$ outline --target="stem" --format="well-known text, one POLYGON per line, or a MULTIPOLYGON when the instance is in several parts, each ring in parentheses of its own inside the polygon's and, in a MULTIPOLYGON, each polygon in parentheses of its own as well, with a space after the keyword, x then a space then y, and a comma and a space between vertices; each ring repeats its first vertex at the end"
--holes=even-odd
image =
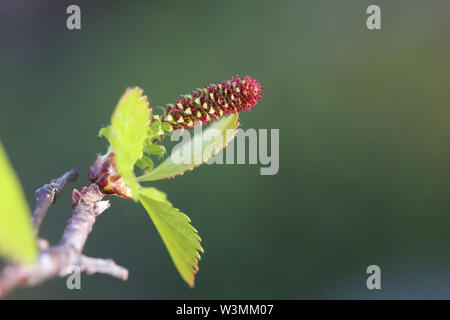
MULTIPOLYGON (((102 201, 105 194, 101 192, 96 184, 92 184, 88 187, 84 187, 81 191, 74 189, 72 195, 72 212, 63 233, 62 239, 58 245, 48 248, 42 247, 37 260, 31 265, 10 264, 6 266, 0 274, 0 298, 16 288, 22 286, 33 286, 49 279, 68 275, 68 267, 75 265, 88 274, 99 273, 107 274, 125 281, 128 277, 128 270, 115 264, 113 260, 87 257, 82 254, 83 248, 97 218, 102 212, 109 208, 109 201, 102 201)), ((37 233, 49 207, 61 192, 66 182, 75 180, 78 175, 77 170, 71 170, 58 179, 52 181, 36 191, 36 207, 32 219, 37 233)))
POLYGON ((36 206, 32 216, 32 223, 34 227, 36 234, 38 234, 41 224, 46 215, 47 211, 51 204, 53 204, 62 192, 64 187, 67 182, 72 182, 76 180, 79 174, 77 169, 71 169, 60 177, 56 179, 51 180, 49 184, 47 184, 36 190, 35 194, 36 200, 36 206))

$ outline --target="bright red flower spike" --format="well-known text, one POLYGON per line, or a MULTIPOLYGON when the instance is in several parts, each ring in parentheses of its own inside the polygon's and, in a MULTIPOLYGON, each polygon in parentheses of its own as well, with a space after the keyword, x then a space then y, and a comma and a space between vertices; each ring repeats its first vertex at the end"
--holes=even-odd
POLYGON ((244 110, 250 111, 262 97, 262 87, 260 83, 248 76, 244 78, 237 77, 227 81, 216 82, 201 89, 197 89, 193 91, 188 95, 184 95, 178 99, 175 105, 168 105, 168 108, 161 120, 170 124, 173 129, 177 129, 184 128, 188 129, 193 128, 194 125, 200 121, 204 124, 206 124, 215 119, 220 119, 222 116, 240 112, 244 110))

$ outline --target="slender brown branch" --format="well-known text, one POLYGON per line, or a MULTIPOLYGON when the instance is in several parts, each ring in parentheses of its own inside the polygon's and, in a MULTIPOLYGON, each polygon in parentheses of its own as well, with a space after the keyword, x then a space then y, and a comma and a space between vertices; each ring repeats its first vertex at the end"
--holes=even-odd
POLYGON ((67 182, 72 182, 76 180, 79 174, 78 169, 72 169, 64 173, 61 177, 52 180, 47 184, 36 190, 35 194, 36 202, 36 206, 32 216, 32 221, 36 234, 38 234, 41 224, 46 215, 47 211, 51 204, 53 204, 62 192, 64 187, 67 182))
POLYGON ((120 279, 126 281, 128 277, 128 270, 120 266, 116 265, 114 261, 110 259, 91 258, 91 257, 82 256, 81 259, 80 264, 82 271, 84 271, 89 275, 96 273, 108 274, 112 276, 120 279))
MULTIPOLYGON (((113 260, 86 257, 82 253, 83 248, 97 218, 102 212, 109 208, 109 201, 102 201, 105 194, 101 192, 95 183, 79 191, 74 189, 72 195, 72 212, 63 233, 62 239, 58 245, 47 248, 46 242, 41 240, 41 250, 37 261, 30 265, 13 264, 6 266, 0 276, 0 298, 15 288, 22 286, 32 286, 54 277, 66 276, 71 266, 77 266, 88 274, 99 273, 104 273, 126 281, 128 277, 128 270, 115 264, 113 260)), ((54 187, 48 187, 49 193, 42 191, 41 200, 37 197, 38 214, 41 222, 51 202, 47 200, 60 194, 65 183, 78 175, 70 175, 70 171, 58 179, 52 181, 49 185, 54 183, 54 187)))

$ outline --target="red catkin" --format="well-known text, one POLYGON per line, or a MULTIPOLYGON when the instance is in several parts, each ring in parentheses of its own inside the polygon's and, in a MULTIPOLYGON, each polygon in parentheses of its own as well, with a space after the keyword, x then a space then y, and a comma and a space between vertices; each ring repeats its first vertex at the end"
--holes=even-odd
POLYGON ((175 105, 169 104, 165 114, 162 117, 161 121, 170 124, 174 130, 182 128, 189 129, 198 123, 208 124, 211 121, 233 113, 238 113, 244 110, 250 111, 262 97, 262 87, 260 83, 248 76, 241 78, 238 76, 227 81, 215 82, 201 89, 200 88, 193 91, 188 95, 183 95, 177 100, 175 105))

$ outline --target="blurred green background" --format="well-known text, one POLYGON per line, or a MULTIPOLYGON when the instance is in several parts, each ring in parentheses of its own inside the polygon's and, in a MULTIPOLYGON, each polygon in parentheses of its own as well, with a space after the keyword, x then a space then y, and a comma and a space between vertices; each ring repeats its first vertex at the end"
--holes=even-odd
POLYGON ((450 79, 450 1, 179 1, 93 1, 8 1, 0 3, 0 137, 22 182, 30 205, 34 203, 34 190, 71 167, 78 167, 82 174, 50 210, 40 234, 57 244, 70 211, 71 188, 87 185, 87 171, 98 153, 106 152, 106 140, 96 137, 100 127, 108 124, 111 112, 126 86, 141 85, 153 106, 174 102, 178 95, 217 80, 225 80, 236 74, 252 76, 264 85, 264 98, 252 112, 241 114, 241 128, 280 128, 280 170, 276 176, 259 176, 259 165, 205 165, 177 179, 153 184, 167 193, 172 203, 188 214, 202 237, 205 251, 193 291, 181 280, 160 238, 142 206, 113 197, 112 207, 99 218, 85 248, 86 255, 110 257, 131 271, 127 283, 104 275, 82 276, 82 290, 66 290, 66 279, 54 279, 34 288, 16 290, 8 298, 71 299, 89 298, 182 299, 450 298, 450 199, 449 195, 450 79), (82 31, 66 30, 66 8, 70 4, 79 4, 82 14, 82 31), (381 5, 382 29, 374 32, 366 29, 366 8, 371 4, 381 5), (366 287, 366 267, 372 264, 380 265, 382 290, 369 291, 366 287))

